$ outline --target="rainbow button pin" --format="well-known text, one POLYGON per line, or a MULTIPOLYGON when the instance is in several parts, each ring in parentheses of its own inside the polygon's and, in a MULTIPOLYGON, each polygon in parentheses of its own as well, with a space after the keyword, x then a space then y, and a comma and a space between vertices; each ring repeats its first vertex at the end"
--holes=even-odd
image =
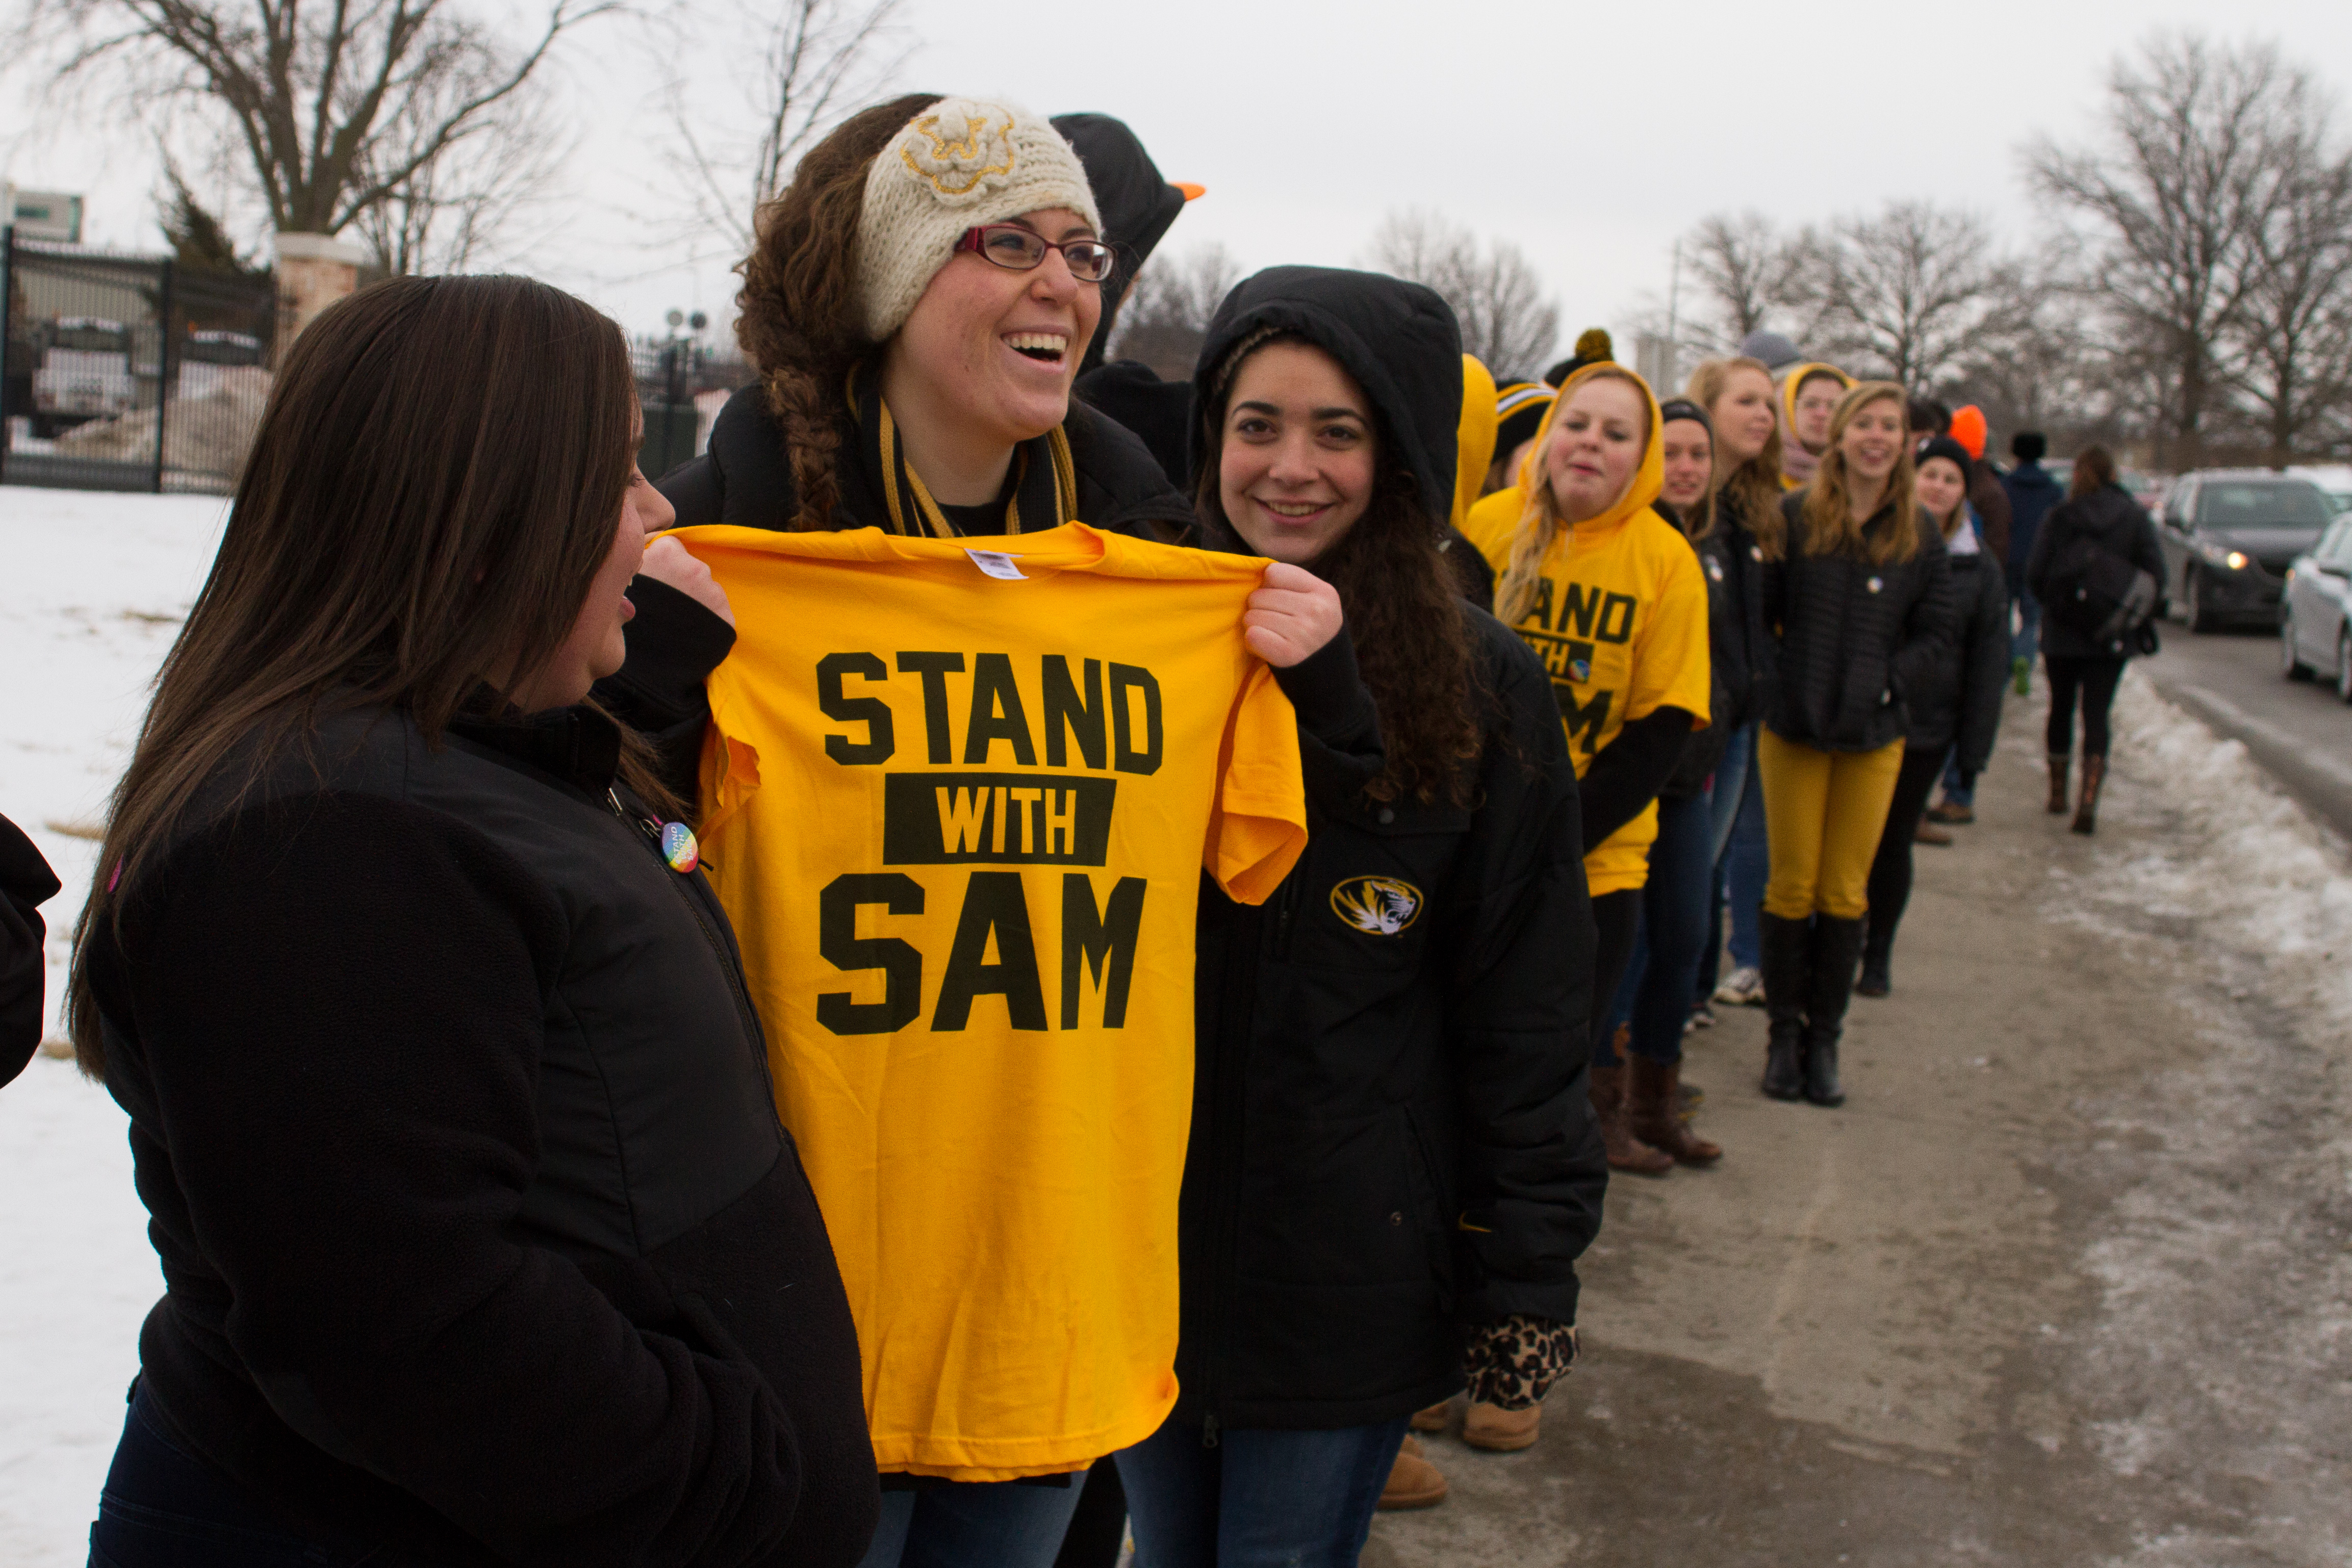
POLYGON ((667 864, 679 874, 691 873, 699 863, 698 844, 692 829, 681 821, 670 821, 662 827, 659 840, 661 851, 667 864))

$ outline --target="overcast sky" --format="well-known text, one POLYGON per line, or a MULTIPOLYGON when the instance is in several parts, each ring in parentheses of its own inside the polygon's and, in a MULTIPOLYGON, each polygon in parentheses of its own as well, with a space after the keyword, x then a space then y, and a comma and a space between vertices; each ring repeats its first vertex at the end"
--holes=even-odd
MULTIPOLYGON (((1664 299, 1674 239, 1707 213, 1752 207, 1792 224, 1913 197, 1979 209, 2021 240, 2038 221, 2018 177, 2018 147, 2036 130, 2074 141, 2093 131, 2110 59, 2160 27, 2199 27, 2220 38, 2269 37, 2339 89, 2352 76, 2352 10, 2338 0, 2213 0, 2126 5, 1992 0, 1948 10, 1880 3, 1599 5, 1588 0, 1359 0, 1345 5, 1243 0, 990 5, 907 0, 901 88, 1004 95, 1041 112, 1100 110, 1129 120, 1169 177, 1208 186, 1163 241, 1162 255, 1218 240, 1246 269, 1284 262, 1352 263, 1386 212, 1417 204, 1523 247, 1559 301, 1564 341, 1587 324, 1622 325, 1644 304, 1664 299)), ((582 35, 562 80, 565 99, 587 130, 554 211, 534 215, 520 259, 643 331, 672 306, 724 313, 734 285, 723 262, 681 267, 674 225, 664 220, 643 33, 617 19, 582 35)), ((7 177, 23 185, 89 191, 90 239, 133 247, 153 246, 155 166, 132 136, 90 122, 28 141, 23 84, 10 80, 0 110, 7 177)), ((707 41, 714 96, 735 37, 717 29, 707 41)))

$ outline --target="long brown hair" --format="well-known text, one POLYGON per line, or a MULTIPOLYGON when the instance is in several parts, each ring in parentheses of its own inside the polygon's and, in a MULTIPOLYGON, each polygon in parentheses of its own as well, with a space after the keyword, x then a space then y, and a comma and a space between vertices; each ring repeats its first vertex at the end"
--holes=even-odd
POLYGON ((2104 446, 2093 445, 2083 449, 2074 461, 2070 476, 2068 499, 2079 498, 2117 482, 2117 470, 2112 455, 2104 446))
POLYGON ((1803 494, 1801 514, 1805 526, 1805 554, 1851 554, 1878 565, 1909 560, 1920 546, 1914 459, 1907 440, 1898 437, 1896 462, 1887 479, 1886 491, 1872 518, 1886 517, 1885 525, 1873 527, 1852 518, 1852 492, 1841 441, 1855 417, 1864 409, 1881 401, 1893 401, 1900 411, 1907 406, 1904 389, 1890 382, 1867 382, 1855 385, 1843 395, 1832 414, 1828 437, 1814 479, 1803 494))
MULTIPOLYGON (((1774 427, 1759 455, 1727 469, 1721 441, 1717 441, 1717 461, 1715 510, 1727 510, 1748 529, 1767 559, 1779 559, 1783 548, 1785 529, 1780 505, 1782 495, 1782 438, 1776 410, 1774 427)), ((1769 369, 1759 359, 1744 356, 1706 361, 1694 370, 1684 394, 1705 409, 1719 431, 1722 421, 1716 407, 1737 373, 1749 370, 1763 376, 1769 399, 1778 402, 1769 369)))
MULTIPOLYGON (((128 768, 115 789, 95 882, 76 932, 68 1022, 83 1071, 102 1078, 105 1061, 88 967, 91 937, 121 911, 142 872, 166 847, 197 791, 234 767, 224 805, 231 808, 276 759, 306 744, 329 713, 375 705, 404 711, 433 742, 496 673, 535 672, 570 635, 596 571, 610 553, 635 460, 635 392, 625 341, 615 324, 571 295, 523 277, 399 277, 360 291, 326 310, 297 338, 273 386, 212 570, 163 666, 128 768)), ((624 770, 633 789, 667 807, 641 741, 625 728, 624 770)))
POLYGON ((912 119, 940 100, 940 94, 905 95, 852 115, 807 152, 788 187, 759 207, 754 247, 739 267, 744 281, 737 297, 739 341, 761 376, 763 395, 784 436, 798 508, 787 525, 798 530, 830 529, 838 495, 836 465, 847 377, 856 361, 873 348, 860 320, 855 260, 866 182, 873 160, 912 119))
MULTIPOLYGON (((1445 512, 1433 513, 1394 439, 1367 399, 1375 441, 1375 488, 1360 518, 1313 569, 1337 590, 1365 685, 1373 695, 1386 755, 1384 769, 1365 789, 1374 800, 1472 804, 1476 789, 1472 763, 1479 754, 1482 714, 1469 699, 1472 668, 1468 622, 1455 580, 1438 549, 1445 512)), ((1279 329, 1247 335, 1225 358, 1215 380, 1215 406, 1200 411, 1203 444, 1193 502, 1203 529, 1212 538, 1239 538, 1223 507, 1220 479, 1226 398, 1245 359, 1269 343, 1289 341, 1321 349, 1303 334, 1279 329)))
POLYGON ((1523 492, 1522 512, 1507 564, 1496 585, 1496 615, 1507 625, 1515 625, 1529 612, 1550 546, 1570 530, 1553 490, 1549 466, 1543 458, 1573 387, 1610 378, 1628 383, 1641 394, 1643 426, 1642 444, 1645 449, 1656 434, 1650 424, 1654 400, 1646 383, 1636 373, 1611 361, 1577 371, 1562 386, 1525 465, 1530 478, 1523 492))

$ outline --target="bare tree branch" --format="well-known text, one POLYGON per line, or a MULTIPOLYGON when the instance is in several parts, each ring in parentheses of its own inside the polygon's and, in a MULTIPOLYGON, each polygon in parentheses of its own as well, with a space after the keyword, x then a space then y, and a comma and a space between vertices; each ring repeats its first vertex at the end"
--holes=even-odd
POLYGON ((1925 390, 1951 378, 2007 280, 2003 265, 1994 257, 1990 226, 1975 214, 1938 210, 1924 203, 1896 202, 1874 217, 1841 219, 1810 246, 1812 290, 1821 302, 1820 350, 1857 370, 1870 370, 1903 385, 1925 390))
POLYGON ((1140 360, 1165 380, 1190 381, 1210 322, 1218 306, 1243 275, 1239 266, 1222 246, 1212 243, 1178 255, 1156 254, 1136 276, 1132 292, 1118 313, 1115 340, 1106 347, 1108 358, 1140 360))
POLYGON ((1499 380, 1539 373, 1558 343, 1558 307, 1544 297, 1535 270, 1517 246, 1500 239, 1482 247, 1475 233, 1432 212, 1414 209, 1391 214, 1376 232, 1368 253, 1373 267, 1431 287, 1452 306, 1459 321, 1465 351, 1479 359, 1499 380))

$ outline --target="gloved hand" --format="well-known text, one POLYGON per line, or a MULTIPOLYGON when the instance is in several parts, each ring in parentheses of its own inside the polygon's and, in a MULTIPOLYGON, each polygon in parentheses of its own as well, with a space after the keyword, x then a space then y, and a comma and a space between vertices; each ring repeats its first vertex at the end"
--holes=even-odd
POLYGON ((1472 1325, 1465 1352, 1464 1367, 1469 1399, 1511 1412, 1536 1407, 1553 1385, 1569 1373, 1579 1351, 1575 1326, 1531 1315, 1517 1314, 1494 1323, 1472 1325))

